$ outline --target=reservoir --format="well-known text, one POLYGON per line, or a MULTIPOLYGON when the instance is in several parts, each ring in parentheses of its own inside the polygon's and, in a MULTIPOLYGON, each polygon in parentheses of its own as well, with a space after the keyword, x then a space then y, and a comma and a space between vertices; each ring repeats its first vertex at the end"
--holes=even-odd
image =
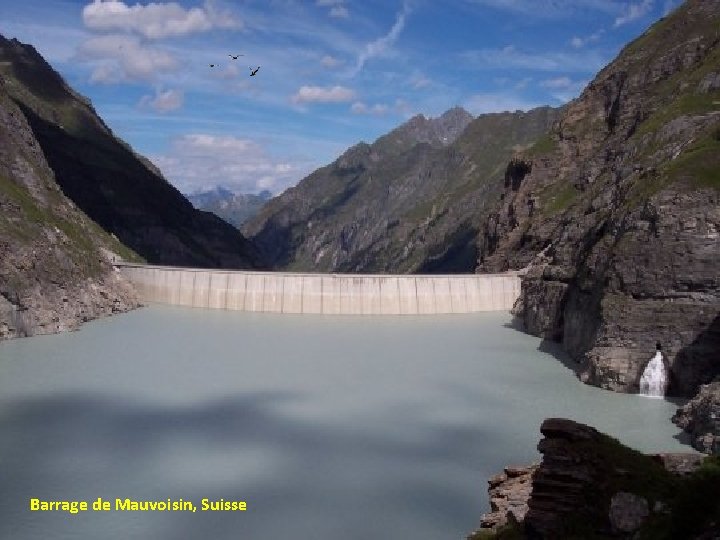
POLYGON ((155 306, 87 324, 78 332, 0 343, 0 538, 106 539, 283 538, 313 539, 366 538, 459 539, 477 527, 482 513, 488 511, 487 479, 508 464, 524 464, 538 460, 539 425, 545 417, 560 416, 590 424, 641 451, 691 451, 677 440, 679 429, 669 421, 678 405, 659 399, 611 393, 580 383, 555 349, 513 328, 511 316, 501 312, 423 316, 341 316, 272 314, 155 306), (99 497, 114 504, 111 511, 30 511, 30 499, 94 502, 99 497), (198 511, 115 511, 116 499, 139 501, 193 501, 198 511), (200 511, 201 499, 246 502, 246 511, 200 511))

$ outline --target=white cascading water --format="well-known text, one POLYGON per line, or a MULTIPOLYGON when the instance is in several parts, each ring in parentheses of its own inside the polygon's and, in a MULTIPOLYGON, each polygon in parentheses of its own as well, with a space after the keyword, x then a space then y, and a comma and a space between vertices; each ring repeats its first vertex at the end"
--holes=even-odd
POLYGON ((662 358, 662 353, 658 350, 654 357, 650 360, 642 374, 640 381, 640 394, 649 397, 664 397, 667 384, 666 370, 662 358))

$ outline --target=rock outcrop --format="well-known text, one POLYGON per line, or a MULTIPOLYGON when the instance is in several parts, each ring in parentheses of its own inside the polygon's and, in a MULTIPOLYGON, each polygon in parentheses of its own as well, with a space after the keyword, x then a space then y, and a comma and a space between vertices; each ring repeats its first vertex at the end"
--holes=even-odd
POLYGON ((692 446, 702 453, 720 455, 720 379, 712 383, 701 386, 696 396, 676 412, 672 421, 690 434, 692 446))
POLYGON ((646 521, 650 513, 647 500, 634 494, 620 491, 611 498, 608 518, 611 526, 611 530, 615 533, 632 533, 638 530, 646 521))
POLYGON ((656 540, 682 538, 714 538, 720 531, 720 462, 697 454, 675 454, 645 455, 628 448, 593 428, 567 419, 552 418, 544 421, 540 429, 544 437, 537 446, 543 456, 540 464, 526 468, 512 467, 514 477, 505 473, 491 479, 489 490, 493 512, 483 516, 480 529, 469 538, 520 538, 543 539, 590 538, 652 538, 656 540), (498 513, 511 506, 506 502, 511 498, 518 511, 504 516, 498 513))
POLYGON ((483 515, 481 519, 481 529, 497 530, 509 523, 517 524, 522 523, 528 510, 528 501, 531 493, 533 476, 538 468, 537 463, 529 466, 517 466, 505 467, 504 471, 488 480, 488 490, 491 512, 483 515))
POLYGON ((506 169, 501 199, 481 229, 478 242, 480 272, 530 267, 522 287, 522 296, 517 311, 530 333, 561 342, 577 363, 583 381, 616 391, 637 392, 640 375, 660 341, 671 372, 669 394, 690 395, 720 373, 720 322, 720 274, 717 269, 720 240, 720 94, 716 83, 720 68, 720 0, 689 0, 626 47, 562 113, 549 134, 528 150, 519 153, 506 169))

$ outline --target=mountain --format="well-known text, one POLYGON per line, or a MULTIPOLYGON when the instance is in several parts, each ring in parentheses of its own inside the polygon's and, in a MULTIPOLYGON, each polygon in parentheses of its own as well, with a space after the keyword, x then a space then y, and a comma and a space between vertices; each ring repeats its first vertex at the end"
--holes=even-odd
POLYGON ((64 196, 23 111, 12 98, 8 88, 12 83, 0 75, 0 339, 55 332, 75 328, 83 321, 137 307, 138 302, 132 287, 121 279, 111 264, 113 257, 140 261, 138 256, 104 231, 64 196))
POLYGON ((212 190, 196 192, 187 196, 188 200, 198 209, 211 212, 238 229, 244 223, 257 214, 265 203, 273 197, 267 189, 258 194, 236 194, 219 186, 212 190))
POLYGON ((549 134, 525 152, 519 152, 507 166, 501 199, 482 227, 478 243, 480 271, 529 268, 516 310, 529 333, 559 341, 578 363, 578 371, 583 381, 618 391, 637 391, 640 374, 660 343, 670 374, 670 394, 691 395, 720 374, 720 119, 720 0, 689 0, 630 44, 567 106, 549 134))
POLYGON ((26 119, 34 137, 63 193, 89 217, 149 262, 153 263, 194 266, 234 268, 255 268, 263 265, 255 249, 236 229, 210 213, 196 210, 186 198, 163 178, 158 169, 115 136, 94 110, 89 101, 73 91, 32 46, 0 37, 0 71, 7 93, 26 119))
POLYGON ((437 118, 416 116, 371 144, 361 143, 350 148, 332 164, 319 169, 265 205, 260 212, 243 226, 242 231, 255 242, 270 264, 279 269, 307 271, 364 272, 473 272, 477 260, 476 238, 486 213, 485 208, 495 181, 502 178, 506 163, 518 147, 528 146, 546 132, 558 114, 556 109, 545 107, 528 112, 488 114, 475 119, 461 108, 454 108, 437 118))

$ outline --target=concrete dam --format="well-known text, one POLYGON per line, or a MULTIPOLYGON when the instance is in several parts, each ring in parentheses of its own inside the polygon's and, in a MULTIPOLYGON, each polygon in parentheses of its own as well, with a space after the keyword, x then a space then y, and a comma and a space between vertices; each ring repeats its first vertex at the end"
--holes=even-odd
POLYGON ((304 273, 239 271, 184 268, 120 263, 115 266, 135 287, 144 302, 197 307, 245 311, 305 314, 343 314, 366 315, 391 314, 439 314, 510 310, 520 293, 520 274, 513 272, 498 274, 427 275, 314 274, 304 273))

